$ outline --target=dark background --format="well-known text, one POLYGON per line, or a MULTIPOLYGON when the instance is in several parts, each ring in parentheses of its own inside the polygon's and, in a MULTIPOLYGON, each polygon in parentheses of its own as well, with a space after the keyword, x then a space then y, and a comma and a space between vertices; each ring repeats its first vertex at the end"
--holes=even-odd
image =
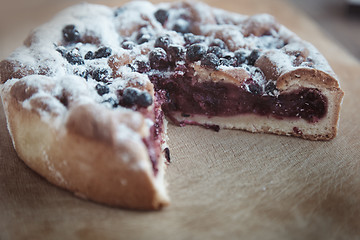
POLYGON ((293 4, 317 22, 334 41, 342 45, 353 55, 358 59, 360 59, 360 0, 358 6, 356 7, 343 0, 289 0, 293 4))

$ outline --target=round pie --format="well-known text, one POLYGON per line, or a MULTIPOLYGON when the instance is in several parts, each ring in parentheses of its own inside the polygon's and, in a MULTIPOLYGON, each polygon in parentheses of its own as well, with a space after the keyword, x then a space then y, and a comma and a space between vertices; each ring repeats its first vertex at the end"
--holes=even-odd
POLYGON ((31 168, 54 184, 74 192, 78 196, 109 205, 135 209, 159 209, 169 203, 164 176, 165 167, 170 161, 170 153, 166 142, 167 119, 178 126, 197 125, 217 131, 222 128, 240 129, 249 131, 293 136, 313 140, 330 140, 336 136, 340 106, 343 95, 336 76, 325 59, 314 46, 302 40, 268 14, 248 16, 228 12, 199 3, 181 2, 154 5, 148 2, 132 2, 118 8, 113 8, 85 3, 68 8, 57 15, 54 19, 34 30, 20 47, 0 64, 1 95, 13 144, 20 158, 31 168))

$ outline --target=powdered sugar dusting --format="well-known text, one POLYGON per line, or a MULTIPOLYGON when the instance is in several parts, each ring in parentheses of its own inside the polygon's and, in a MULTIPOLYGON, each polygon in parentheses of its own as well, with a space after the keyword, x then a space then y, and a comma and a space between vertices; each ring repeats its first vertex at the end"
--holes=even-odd
MULTIPOLYGON (((269 82, 275 82, 280 75, 299 68, 315 68, 335 76, 325 59, 312 45, 299 39, 295 34, 275 21, 274 17, 264 14, 249 16, 232 13, 210 7, 202 3, 183 2, 154 4, 142 1, 133 1, 119 8, 110 8, 105 6, 85 3, 68 8, 58 14, 53 20, 34 30, 26 42, 26 46, 18 48, 7 60, 14 63, 14 71, 20 71, 29 76, 22 78, 28 84, 37 88, 38 92, 22 103, 25 109, 36 109, 43 119, 59 126, 64 123, 68 110, 73 102, 80 104, 100 104, 114 111, 139 111, 138 107, 130 106, 124 99, 124 91, 128 88, 136 89, 131 94, 140 95, 146 92, 153 96, 153 88, 148 76, 160 75, 171 77, 175 67, 178 75, 185 74, 181 67, 190 65, 185 58, 172 63, 165 70, 153 65, 154 60, 149 57, 159 36, 166 36, 171 39, 170 45, 187 55, 189 46, 195 42, 189 43, 189 34, 200 39, 195 41, 204 45, 208 51, 213 46, 222 47, 218 57, 219 65, 215 69, 225 71, 232 68, 244 69, 252 80, 244 83, 244 88, 250 92, 251 84, 256 84, 266 94, 264 89, 269 82), (272 75, 267 74, 257 62, 265 57, 274 66, 272 75), (37 107, 45 98, 51 111, 37 107), (69 39, 65 38, 64 31, 71 35, 69 39), (59 120, 53 122, 54 117, 59 120)), ((117 142, 131 135, 124 125, 117 136, 117 142)), ((151 109, 152 105, 146 95, 143 103, 151 109)), ((19 80, 15 79, 4 84, 12 86, 19 80)), ((202 59, 196 60, 203 65, 202 59)), ((144 118, 150 118, 144 114, 144 118)), ((149 119, 148 123, 154 120, 149 119)))

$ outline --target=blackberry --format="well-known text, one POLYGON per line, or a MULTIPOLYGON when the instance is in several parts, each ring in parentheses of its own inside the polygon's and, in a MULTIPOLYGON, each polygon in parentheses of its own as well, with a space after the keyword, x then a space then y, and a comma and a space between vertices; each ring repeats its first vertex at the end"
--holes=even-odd
POLYGON ((257 49, 253 50, 247 58, 246 58, 248 66, 249 65, 254 65, 256 61, 260 56, 260 54, 259 50, 255 50, 257 49))
POLYGON ((219 58, 213 53, 209 53, 205 55, 201 60, 201 65, 207 67, 214 69, 217 69, 220 64, 219 58))
POLYGON ((234 55, 229 52, 224 52, 222 56, 222 58, 228 59, 229 60, 235 57, 234 56, 234 55))
POLYGON ((173 63, 180 60, 183 60, 185 55, 185 49, 180 46, 170 45, 167 50, 168 56, 169 61, 173 63))
POLYGON ((105 58, 110 56, 112 52, 112 49, 108 47, 103 47, 99 49, 94 53, 94 58, 105 58))
POLYGON ((167 50, 168 47, 172 42, 169 36, 160 36, 160 37, 156 39, 154 46, 154 47, 158 47, 163 49, 166 50, 167 50))
POLYGON ((141 37, 137 39, 137 43, 141 45, 142 44, 148 42, 151 38, 152 37, 148 34, 144 34, 146 35, 142 35, 141 37))
POLYGON ((153 100, 151 96, 148 92, 143 92, 139 94, 136 100, 136 104, 140 107, 146 107, 150 106, 153 102, 153 100))
POLYGON ((66 49, 63 47, 60 47, 56 48, 56 51, 60 53, 62 56, 63 57, 67 56, 66 55, 66 49))
POLYGON ((205 37, 204 36, 196 35, 195 35, 191 33, 185 33, 184 36, 185 44, 187 45, 191 45, 196 43, 200 43, 205 41, 205 37))
POLYGON ((151 68, 155 69, 159 69, 166 68, 168 65, 168 59, 167 54, 164 49, 160 48, 155 48, 154 50, 150 52, 149 56, 149 60, 151 68))
POLYGON ((123 48, 129 50, 133 49, 135 47, 135 43, 129 40, 124 40, 126 41, 123 41, 121 45, 122 47, 123 48))
POLYGON ((66 53, 65 57, 68 62, 73 65, 80 65, 84 64, 84 60, 83 59, 79 53, 78 50, 75 49, 66 53))
POLYGON ((83 71, 79 69, 74 69, 74 73, 73 71, 74 74, 79 76, 87 80, 88 79, 89 71, 87 70, 83 70, 83 71))
POLYGON ((237 50, 236 52, 235 50, 235 55, 236 61, 235 65, 238 66, 239 66, 247 61, 246 60, 245 52, 241 50, 237 50))
POLYGON ((138 90, 137 90, 133 88, 126 88, 123 92, 122 96, 122 100, 121 101, 122 105, 127 106, 125 107, 130 107, 134 105, 135 105, 136 101, 138 97, 138 90))
POLYGON ((232 66, 236 63, 236 59, 234 58, 226 59, 228 58, 220 58, 220 64, 218 65, 228 66, 232 66))
POLYGON ((191 61, 192 62, 200 60, 206 53, 207 51, 206 46, 205 46, 202 44, 194 44, 190 46, 189 46, 187 50, 186 56, 187 60, 191 61))
POLYGON ((85 55, 85 57, 84 55, 85 60, 89 60, 94 59, 94 53, 92 51, 88 51, 85 55))
POLYGON ((95 90, 96 89, 98 94, 101 96, 105 94, 109 93, 109 91, 110 91, 108 86, 102 84, 98 84, 95 86, 95 90))
POLYGON ((260 86, 258 84, 254 83, 249 85, 249 90, 252 94, 257 95, 261 94, 262 90, 260 86))
POLYGON ((171 161, 170 155, 170 151, 169 148, 165 148, 164 150, 164 154, 167 161, 168 162, 170 163, 171 161))
POLYGON ((227 47, 225 43, 220 39, 217 38, 215 39, 211 42, 209 46, 211 47, 212 46, 216 46, 221 48, 222 49, 226 49, 227 47))
POLYGON ((109 78, 109 74, 108 70, 104 69, 97 69, 93 71, 91 75, 94 80, 104 82, 108 82, 109 78))
POLYGON ((78 42, 80 39, 80 34, 76 28, 75 25, 68 25, 64 27, 62 31, 64 40, 67 42, 78 42))
POLYGON ((274 94, 277 89, 276 90, 276 85, 273 81, 269 81, 269 83, 268 81, 265 87, 265 92, 270 95, 274 95, 274 94))
POLYGON ((168 17, 168 13, 167 11, 163 9, 161 9, 157 10, 154 14, 154 15, 157 21, 161 23, 162 25, 167 21, 168 17))
POLYGON ((107 103, 110 104, 111 107, 116 108, 118 105, 118 100, 114 98, 109 98, 105 100, 104 99, 103 103, 107 103))
POLYGON ((187 65, 185 64, 187 63, 177 63, 175 69, 174 67, 174 71, 179 71, 186 72, 188 69, 187 65))
POLYGON ((149 62, 145 61, 141 61, 137 60, 133 63, 135 64, 132 66, 136 72, 142 73, 146 73, 146 72, 150 71, 150 66, 149 62))
POLYGON ((151 35, 145 28, 141 28, 139 32, 136 37, 136 40, 138 44, 142 44, 147 42, 151 39, 151 35))
POLYGON ((207 53, 212 53, 216 55, 216 56, 220 58, 221 56, 222 58, 223 52, 222 54, 222 49, 220 47, 216 46, 210 46, 207 51, 207 53))
POLYGON ((179 33, 189 33, 190 31, 190 22, 187 21, 183 19, 180 19, 176 21, 174 25, 172 30, 173 30, 179 33))

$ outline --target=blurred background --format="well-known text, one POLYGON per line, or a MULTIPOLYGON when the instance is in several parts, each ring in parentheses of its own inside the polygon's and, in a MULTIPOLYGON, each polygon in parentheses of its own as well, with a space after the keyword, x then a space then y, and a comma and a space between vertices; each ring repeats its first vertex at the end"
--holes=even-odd
MULTIPOLYGON (((306 14, 318 24, 323 30, 327 37, 345 48, 349 52, 358 59, 360 59, 360 0, 282 0, 288 2, 295 6, 298 11, 306 14)), ((84 2, 81 0, 1 0, 0 17, 0 60, 9 55, 15 47, 21 45, 30 30, 48 20, 57 12, 66 7, 76 3, 84 2)), ((114 6, 118 6, 126 1, 118 0, 102 0, 89 0, 89 2, 104 3, 114 6)), ((235 4, 240 5, 244 4, 244 14, 252 14, 246 11, 246 5, 250 1, 237 0, 235 4)), ((268 9, 256 6, 257 11, 267 11, 268 9)), ((256 5, 262 5, 255 0, 250 3, 256 5)), ((281 23, 286 25, 286 21, 281 23)), ((215 1, 206 1, 210 3, 215 1)))
POLYGON ((333 40, 341 44, 360 61, 360 0, 289 0, 295 7, 304 12, 311 18, 316 21, 333 40))

